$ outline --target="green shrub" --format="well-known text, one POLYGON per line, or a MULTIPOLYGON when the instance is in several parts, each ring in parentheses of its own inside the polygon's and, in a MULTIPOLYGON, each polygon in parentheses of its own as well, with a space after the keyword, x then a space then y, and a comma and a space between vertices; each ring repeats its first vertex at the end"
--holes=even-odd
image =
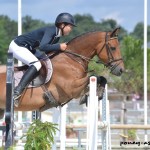
POLYGON ((58 124, 54 124, 49 122, 44 122, 44 123, 39 120, 35 120, 30 126, 26 134, 21 137, 21 139, 25 137, 26 137, 26 143, 24 148, 26 149, 24 150, 50 150, 52 146, 52 145, 54 142, 54 135, 57 133, 55 132, 59 129, 56 127, 57 125, 58 124))

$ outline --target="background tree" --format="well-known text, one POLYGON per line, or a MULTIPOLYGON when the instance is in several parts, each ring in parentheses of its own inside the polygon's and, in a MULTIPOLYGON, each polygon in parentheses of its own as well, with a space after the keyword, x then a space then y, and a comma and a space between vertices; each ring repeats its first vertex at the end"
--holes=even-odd
POLYGON ((147 35, 147 39, 150 43, 150 26, 148 26, 147 31, 148 31, 147 35))
POLYGON ((29 32, 38 28, 46 26, 47 24, 40 20, 34 19, 33 20, 31 16, 26 16, 22 18, 22 22, 23 26, 22 27, 23 29, 23 33, 29 32))
POLYGON ((143 22, 139 22, 135 27, 133 31, 133 32, 130 33, 130 35, 137 39, 144 40, 144 23, 143 22))
POLYGON ((6 63, 7 54, 8 48, 10 42, 15 36, 17 32, 17 23, 9 18, 9 17, 2 15, 0 17, 0 64, 6 63))
POLYGON ((117 27, 121 27, 121 30, 119 34, 119 38, 121 41, 126 34, 127 36, 127 31, 121 26, 119 26, 115 20, 110 19, 106 20, 102 20, 101 22, 95 22, 93 18, 90 14, 82 15, 77 14, 77 15, 74 16, 77 23, 77 27, 73 29, 73 31, 69 36, 63 37, 62 41, 68 41, 76 36, 80 35, 86 32, 95 31, 111 31, 117 27))
POLYGON ((143 88, 144 90, 143 83, 143 51, 142 44, 141 40, 136 39, 130 36, 126 36, 122 42, 122 43, 121 47, 124 60, 125 67, 126 69, 124 73, 119 79, 114 77, 114 84, 111 85, 114 87, 115 87, 120 91, 125 94, 128 94, 133 92, 137 92, 141 94, 143 94, 143 88))

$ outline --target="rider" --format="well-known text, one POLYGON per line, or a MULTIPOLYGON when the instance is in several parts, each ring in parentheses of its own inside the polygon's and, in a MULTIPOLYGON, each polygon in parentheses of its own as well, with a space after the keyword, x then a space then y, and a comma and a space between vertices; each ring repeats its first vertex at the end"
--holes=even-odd
POLYGON ((30 67, 27 70, 24 74, 20 82, 16 88, 14 90, 14 104, 17 108, 19 105, 19 99, 22 93, 29 83, 35 78, 37 73, 40 69, 41 68, 41 64, 37 57, 34 55, 35 51, 35 48, 38 47, 40 51, 45 51, 43 52, 48 53, 52 51, 65 51, 67 47, 67 43, 57 43, 59 40, 61 36, 63 36, 67 35, 71 32, 73 27, 76 26, 74 18, 71 14, 67 13, 60 13, 57 17, 55 21, 55 25, 53 26, 49 26, 41 28, 25 34, 21 35, 17 37, 10 43, 8 52, 12 52, 14 57, 30 67))

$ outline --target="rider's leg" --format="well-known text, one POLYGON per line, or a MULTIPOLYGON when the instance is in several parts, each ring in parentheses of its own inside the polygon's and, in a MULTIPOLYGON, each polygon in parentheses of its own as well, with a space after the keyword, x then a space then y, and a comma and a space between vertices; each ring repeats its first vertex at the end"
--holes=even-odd
POLYGON ((31 81, 35 78, 38 71, 37 70, 35 66, 33 65, 31 65, 24 74, 19 83, 18 86, 15 87, 14 92, 14 101, 20 98, 21 95, 24 90, 31 81))
POLYGON ((14 94, 14 103, 17 108, 19 104, 19 98, 21 95, 23 91, 30 82, 35 78, 37 73, 40 69, 41 68, 41 64, 38 60, 27 48, 18 46, 15 42, 11 42, 9 49, 9 52, 12 52, 14 57, 15 58, 19 60, 25 64, 29 66, 28 70, 25 72, 20 82, 16 88, 15 87, 14 94))

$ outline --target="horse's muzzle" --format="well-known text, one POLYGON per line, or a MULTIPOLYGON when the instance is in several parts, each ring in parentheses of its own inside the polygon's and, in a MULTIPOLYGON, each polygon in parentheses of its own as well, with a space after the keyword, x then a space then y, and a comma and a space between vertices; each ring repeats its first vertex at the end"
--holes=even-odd
POLYGON ((110 71, 113 75, 120 76, 121 76, 124 71, 124 68, 120 66, 113 65, 110 69, 112 71, 110 71))

